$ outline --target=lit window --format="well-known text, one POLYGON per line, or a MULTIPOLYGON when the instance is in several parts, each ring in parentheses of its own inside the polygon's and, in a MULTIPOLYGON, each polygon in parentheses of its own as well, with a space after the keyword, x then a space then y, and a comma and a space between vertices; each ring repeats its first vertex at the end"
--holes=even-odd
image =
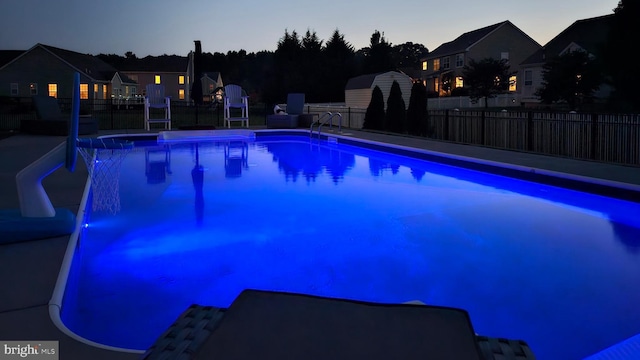
POLYGON ((30 95, 38 95, 38 88, 37 83, 30 83, 29 86, 30 91, 30 95))
POLYGON ((428 70, 428 64, 427 66, 428 62, 427 61, 423 61, 422 64, 422 70, 424 71, 428 70))
POLYGON ((160 75, 155 75, 155 84, 161 84, 161 80, 160 75))
POLYGON ((57 84, 48 84, 48 96, 52 97, 57 98, 58 89, 57 88, 57 84))
POLYGON ((440 59, 434 59, 433 62, 433 70, 435 71, 439 71, 440 69, 440 59))
POLYGON ((103 84, 102 89, 103 87, 102 95, 103 93, 103 99, 106 100, 107 98, 107 92, 108 88, 106 84, 103 84))
POLYGON ((185 91, 186 90, 182 89, 177 90, 179 91, 179 98, 180 100, 184 100, 185 98, 185 91))
POLYGON ((94 93, 98 93, 99 92, 99 88, 98 84, 94 84, 94 88, 93 86, 94 90, 93 88, 94 93))
POLYGON ((509 77, 509 91, 511 92, 515 92, 516 90, 517 84, 516 77, 517 76, 513 75, 509 77))
POLYGON ((125 97, 128 97, 129 95, 129 90, 130 92, 129 86, 125 86, 125 97))
POLYGON ((449 69, 450 67, 450 57, 444 57, 443 60, 443 66, 442 64, 443 69, 449 69))
POLYGON ((434 81, 434 90, 435 92, 439 92, 440 86, 440 80, 439 78, 435 78, 434 81))
POLYGON ((181 75, 180 77, 179 75, 179 83, 180 85, 184 85, 185 81, 185 76, 181 75))
POLYGON ((457 68, 463 67, 464 65, 464 54, 457 54, 456 57, 456 64, 455 64, 457 68))
POLYGON ((533 75, 531 70, 525 70, 524 73, 524 85, 527 86, 531 86, 533 83, 533 75))
POLYGON ((88 91, 88 84, 80 84, 80 99, 86 99, 90 98, 88 96, 89 89, 88 91))
POLYGON ((19 94, 19 88, 18 83, 11 83, 11 96, 18 96, 19 94))
POLYGON ((455 79, 455 87, 458 88, 462 88, 464 86, 463 77, 457 76, 455 79))

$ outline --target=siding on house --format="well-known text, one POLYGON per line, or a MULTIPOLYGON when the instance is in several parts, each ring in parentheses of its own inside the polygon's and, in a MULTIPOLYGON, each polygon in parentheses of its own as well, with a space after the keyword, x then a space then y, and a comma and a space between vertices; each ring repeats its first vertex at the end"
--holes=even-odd
POLYGON ((110 82, 117 70, 94 56, 78 53, 41 44, 37 44, 0 68, 0 96, 16 96, 11 93, 11 84, 18 84, 18 96, 29 96, 34 95, 30 88, 30 84, 36 84, 38 95, 48 95, 48 84, 57 84, 57 98, 72 98, 73 76, 76 72, 80 73, 80 83, 89 85, 89 99, 94 99, 93 88, 94 84, 98 84, 99 92, 103 91, 101 86, 106 84, 110 86, 110 82))
MULTIPOLYGON (((420 60, 427 63, 427 70, 424 70, 422 78, 426 80, 427 91, 437 91, 442 97, 449 94, 442 90, 443 75, 451 76, 452 81, 457 77, 463 77, 464 66, 469 64, 470 59, 477 61, 488 58, 499 60, 504 57, 508 58, 511 72, 517 72, 521 61, 540 48, 539 44, 509 21, 499 23, 465 33, 452 41, 444 43, 420 60), (456 56, 463 56, 463 62, 460 66, 456 65, 456 56), (434 61, 439 61, 440 68, 436 70, 434 66, 434 61)), ((521 81, 520 74, 516 74, 516 92, 519 92, 521 81)), ((456 88, 454 80, 450 90, 456 88)))
POLYGON ((377 86, 381 89, 385 103, 385 108, 393 81, 397 81, 402 92, 403 99, 405 103, 405 107, 408 107, 411 90, 413 83, 411 78, 405 74, 395 71, 373 74, 366 74, 349 79, 345 87, 345 103, 347 107, 360 108, 367 108, 371 100, 372 93, 375 86, 377 86))
MULTIPOLYGON (((611 25, 614 20, 614 14, 579 20, 575 22, 552 39, 546 44, 536 51, 532 53, 520 63, 520 72, 524 80, 525 71, 531 74, 531 84, 523 84, 521 96, 522 102, 526 105, 536 104, 540 102, 535 94, 538 89, 542 87, 543 79, 543 68, 546 62, 557 56, 570 50, 582 49, 591 55, 596 56, 605 42, 611 25)), ((609 86, 605 85, 596 93, 596 97, 607 97, 611 89, 609 86)))

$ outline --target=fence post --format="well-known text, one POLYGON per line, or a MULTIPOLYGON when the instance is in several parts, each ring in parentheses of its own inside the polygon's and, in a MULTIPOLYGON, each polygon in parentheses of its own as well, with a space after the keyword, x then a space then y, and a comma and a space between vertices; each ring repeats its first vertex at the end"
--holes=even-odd
POLYGON ((443 136, 444 140, 449 140, 449 109, 446 109, 445 112, 444 122, 443 131, 443 136))
POLYGON ((481 128, 480 141, 481 145, 485 145, 485 110, 482 110, 481 113, 481 128))
POLYGON ((596 152, 597 142, 597 134, 598 122, 598 118, 597 114, 593 113, 591 115, 591 131, 590 146, 591 144, 590 153, 590 157, 592 160, 596 160, 597 150, 596 152))
POLYGON ((527 150, 529 151, 533 151, 534 145, 534 137, 533 116, 533 111, 529 111, 527 114, 527 150))
POLYGON ((348 128, 351 128, 351 107, 348 107, 348 128))
POLYGON ((111 122, 111 130, 115 129, 114 120, 114 116, 113 105, 112 101, 109 101, 110 116, 111 122))

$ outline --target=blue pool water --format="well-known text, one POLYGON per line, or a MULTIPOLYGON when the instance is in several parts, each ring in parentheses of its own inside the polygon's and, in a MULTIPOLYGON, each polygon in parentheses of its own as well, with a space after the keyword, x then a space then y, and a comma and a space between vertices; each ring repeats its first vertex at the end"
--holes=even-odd
POLYGON ((183 143, 137 147, 123 160, 119 187, 120 211, 92 211, 76 249, 65 290, 61 319, 70 330, 87 339, 111 346, 144 350, 192 303, 227 307, 244 288, 290 291, 325 296, 391 303, 420 300, 428 304, 462 308, 468 311, 477 334, 526 340, 539 359, 581 359, 640 332, 640 217, 640 204, 440 164, 344 144, 332 144, 295 136, 259 136, 255 140, 183 143))

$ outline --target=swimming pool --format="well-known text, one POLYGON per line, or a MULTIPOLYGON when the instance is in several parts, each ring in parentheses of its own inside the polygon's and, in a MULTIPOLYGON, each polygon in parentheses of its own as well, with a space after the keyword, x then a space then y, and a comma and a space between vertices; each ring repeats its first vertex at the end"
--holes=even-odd
POLYGON ((214 141, 176 141, 136 147, 122 162, 119 191, 120 208, 116 215, 102 211, 91 212, 73 250, 59 318, 70 331, 93 342, 126 349, 145 350, 188 305, 195 303, 225 307, 245 288, 268 289, 380 302, 419 300, 429 304, 463 308, 468 311, 477 334, 526 340, 538 358, 580 359, 640 332, 640 287, 636 286, 640 275, 640 204, 409 157, 407 152, 345 140, 320 141, 292 132, 269 132, 251 138, 214 141))

